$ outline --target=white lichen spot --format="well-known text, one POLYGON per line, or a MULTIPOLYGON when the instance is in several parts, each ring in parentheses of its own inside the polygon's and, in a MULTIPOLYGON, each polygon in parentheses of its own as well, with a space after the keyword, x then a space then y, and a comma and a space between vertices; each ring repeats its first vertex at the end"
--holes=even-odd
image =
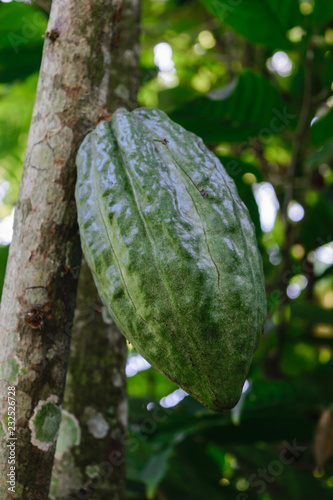
POLYGON ((31 158, 30 162, 32 167, 36 168, 38 170, 46 170, 53 166, 53 158, 54 158, 52 150, 46 142, 44 142, 35 145, 32 150, 31 154, 31 158))
POLYGON ((58 89, 55 93, 54 95, 52 109, 53 113, 57 113, 63 111, 64 107, 65 107, 67 96, 66 97, 66 92, 62 89, 58 89))
POLYGON ((115 96, 119 97, 120 98, 125 101, 129 100, 130 98, 129 90, 128 89, 125 85, 121 83, 115 88, 114 92, 115 96))
MULTIPOLYGON (((40 306, 45 304, 48 300, 48 293, 46 288, 45 288, 39 287, 41 288, 29 288, 25 289, 24 294, 25 300, 32 306, 40 306)), ((32 242, 37 241, 38 235, 33 235, 35 236, 30 239, 29 240, 29 248, 33 248, 33 246, 32 242)), ((33 277, 36 279, 36 275, 35 270, 33 271, 34 275, 33 277)), ((29 223, 28 225, 26 221, 27 226, 29 226, 29 223)), ((37 277, 40 278, 40 276, 37 277)))
POLYGON ((55 349, 51 348, 47 351, 46 356, 48 360, 52 360, 55 356, 57 353, 57 351, 55 349))
POLYGON ((123 427, 126 428, 127 423, 128 419, 128 406, 127 399, 123 399, 121 403, 118 406, 118 418, 123 427))
POLYGON ((115 368, 113 369, 112 378, 112 382, 115 387, 121 387, 123 382, 122 376, 120 375, 119 371, 115 368))
POLYGON ((109 49, 110 48, 103 45, 102 44, 102 49, 103 57, 104 61, 103 62, 104 73, 102 81, 100 86, 100 90, 99 105, 103 107, 104 107, 107 99, 107 96, 109 85, 110 74, 111 56, 109 49))
POLYGON ((79 422, 75 416, 63 409, 57 442, 55 454, 56 459, 61 459, 65 453, 70 450, 74 446, 79 446, 81 439, 81 430, 79 422))
POLYGON ((84 412, 86 417, 88 417, 87 424, 88 429, 91 434, 97 439, 101 439, 105 438, 108 433, 110 426, 101 413, 90 407, 87 407, 84 412))
POLYGON ((54 114, 47 120, 46 125, 46 129, 51 135, 56 133, 60 131, 62 125, 61 122, 60 118, 55 114, 54 114))
POLYGON ((100 469, 98 465, 89 465, 85 467, 85 473, 86 473, 88 477, 92 478, 97 477, 100 473, 100 469))
POLYGON ((31 363, 34 364, 38 364, 42 362, 44 358, 43 359, 43 354, 39 351, 35 351, 32 355, 30 359, 31 363))
POLYGON ((31 431, 31 443, 43 451, 48 451, 55 441, 58 433, 61 419, 61 410, 59 406, 57 406, 58 400, 58 396, 52 395, 45 401, 40 401, 35 408, 32 416, 29 421, 29 427, 31 431))

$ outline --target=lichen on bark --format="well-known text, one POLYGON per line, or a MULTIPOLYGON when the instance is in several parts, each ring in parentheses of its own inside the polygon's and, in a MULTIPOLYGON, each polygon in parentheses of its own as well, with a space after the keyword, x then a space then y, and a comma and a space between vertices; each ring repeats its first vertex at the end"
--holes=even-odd
POLYGON ((68 370, 64 402, 64 408, 77 419, 81 434, 80 444, 71 446, 59 456, 56 452, 52 478, 50 499, 55 500, 65 499, 83 495, 94 500, 109 498, 120 500, 125 499, 125 455, 127 410, 125 369, 127 348, 125 339, 114 324, 108 320, 104 320, 103 307, 92 280, 91 273, 84 261, 81 270, 68 370), (73 482, 69 481, 71 476, 77 479, 73 482), (72 473, 68 474, 69 465, 72 473))

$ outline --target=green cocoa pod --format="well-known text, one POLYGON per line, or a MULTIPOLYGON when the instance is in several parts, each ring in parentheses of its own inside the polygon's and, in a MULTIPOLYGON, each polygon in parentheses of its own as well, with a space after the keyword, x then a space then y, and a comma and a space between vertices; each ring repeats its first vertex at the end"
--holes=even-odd
POLYGON ((215 155, 205 147, 202 140, 169 119, 165 113, 156 109, 139 108, 131 113, 122 108, 113 114, 111 122, 101 122, 83 141, 77 157, 78 176, 76 190, 79 223, 83 252, 93 274, 101 298, 120 330, 150 364, 208 408, 219 411, 231 408, 237 403, 262 331, 266 310, 266 302, 261 258, 257 246, 254 228, 247 209, 239 197, 234 184, 215 155))

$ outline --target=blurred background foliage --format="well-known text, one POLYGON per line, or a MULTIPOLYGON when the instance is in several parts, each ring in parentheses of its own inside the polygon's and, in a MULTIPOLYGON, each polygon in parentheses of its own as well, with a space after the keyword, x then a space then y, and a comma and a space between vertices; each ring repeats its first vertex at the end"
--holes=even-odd
MULTIPOLYGON (((142 25, 141 84, 138 97, 139 105, 158 107, 168 113, 173 119, 202 137, 209 148, 217 154, 234 180, 255 224, 266 277, 268 312, 264 333, 239 404, 230 412, 214 415, 150 367, 130 346, 127 369, 129 401, 128 499, 191 500, 214 499, 305 500, 333 498, 333 357, 333 29, 333 0, 147 0, 143 0, 142 25)), ((0 290, 3 282, 13 217, 37 82, 49 2, 36 1, 34 6, 9 0, 0 3, 0 290)))

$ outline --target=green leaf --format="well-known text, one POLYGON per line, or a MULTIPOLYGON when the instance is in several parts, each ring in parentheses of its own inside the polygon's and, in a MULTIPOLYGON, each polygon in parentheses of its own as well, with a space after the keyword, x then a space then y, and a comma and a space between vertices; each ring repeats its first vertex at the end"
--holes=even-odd
POLYGON ((292 44, 289 41, 286 36, 287 31, 293 27, 301 24, 301 17, 298 0, 202 0, 207 9, 215 15, 220 20, 232 28, 251 42, 263 45, 272 49, 282 49, 287 50, 292 48, 292 44))
POLYGON ((173 383, 156 370, 152 368, 149 369, 144 371, 138 372, 136 375, 127 377, 127 385, 128 395, 136 397, 150 395, 150 400, 155 399, 161 399, 161 398, 177 389, 179 387, 173 383))
POLYGON ((307 251, 313 250, 322 245, 329 242, 331 240, 332 230, 331 231, 333 216, 333 187, 331 186, 320 191, 317 195, 315 202, 306 208, 305 215, 301 228, 300 240, 307 251))
POLYGON ((264 181, 264 177, 260 169, 255 165, 249 162, 243 161, 238 158, 230 156, 216 154, 222 163, 227 172, 232 177, 236 184, 241 182, 240 180, 244 174, 248 173, 252 173, 256 177, 258 182, 264 181))
MULTIPOLYGON (((231 486, 223 490, 219 482, 221 478, 221 473, 218 464, 207 453, 206 443, 201 439, 194 438, 185 439, 177 448, 177 454, 170 460, 170 468, 166 477, 161 486, 161 491, 165 492, 165 498, 175 500, 201 500, 207 498, 211 500, 233 500, 237 499, 237 491, 231 486)), ((220 432, 219 428, 216 432, 220 432)))
POLYGON ((277 380, 253 380, 251 387, 245 398, 243 411, 247 414, 260 409, 266 408, 271 410, 275 407, 284 408, 296 401, 300 404, 307 404, 309 405, 318 399, 318 394, 307 387, 306 388, 302 385, 293 384, 289 381, 277 380))
POLYGON ((333 17, 333 4, 332 0, 316 0, 314 5, 313 14, 312 12, 313 20, 314 24, 319 27, 323 27, 331 21, 333 17))
POLYGON ((184 439, 186 435, 174 434, 167 441, 159 442, 155 439, 156 430, 161 424, 172 413, 169 409, 163 416, 164 408, 156 406, 157 412, 149 412, 146 408, 146 400, 143 404, 144 408, 141 408, 143 400, 141 397, 141 406, 139 398, 136 401, 130 400, 130 412, 129 435, 127 441, 127 467, 126 472, 127 478, 133 481, 139 481, 145 485, 147 498, 153 498, 158 486, 165 476, 169 466, 169 462, 176 446, 184 439), (136 410, 133 412, 134 407, 139 407, 139 415, 136 410))
POLYGON ((282 357, 280 363, 282 373, 290 377, 302 377, 307 374, 311 374, 318 364, 317 348, 313 344, 302 342, 299 342, 291 344, 286 344, 283 349, 282 357))
POLYGON ((147 497, 149 499, 153 498, 156 491, 157 487, 165 475, 168 468, 169 462, 170 457, 172 453, 172 448, 169 448, 158 454, 154 454, 150 459, 141 473, 141 480, 145 483, 146 487, 147 497))
POLYGON ((291 310, 292 316, 297 317, 303 320, 307 324, 325 323, 329 324, 333 324, 333 309, 323 309, 315 304, 310 302, 296 303, 298 302, 291 302, 291 310))
POLYGON ((47 17, 39 10, 22 2, 13 2, 6 4, 0 2, 0 82, 6 83, 18 78, 22 79, 38 70, 40 65, 43 44, 43 40, 42 36, 45 32, 47 25, 47 17))
POLYGON ((167 113, 169 112, 178 106, 181 106, 184 102, 190 98, 194 98, 197 94, 192 87, 179 85, 175 87, 170 89, 165 89, 161 90, 158 94, 158 102, 159 106, 158 107, 167 113))
POLYGON ((289 114, 287 107, 276 90, 265 77, 254 72, 246 71, 230 84, 220 89, 215 90, 187 102, 182 106, 170 113, 171 119, 177 122, 187 129, 202 137, 206 143, 245 141, 250 141, 256 137, 266 138, 271 135, 282 132, 285 127, 289 125, 294 116, 289 114))
POLYGON ((306 163, 308 164, 310 168, 314 169, 316 168, 323 163, 331 161, 331 160, 333 156, 333 142, 330 142, 322 148, 315 152, 306 159, 306 163))
POLYGON ((7 261, 9 248, 9 245, 5 246, 0 245, 0 301, 1 299, 2 291, 5 275, 7 261))
POLYGON ((227 172, 233 179, 236 185, 238 193, 248 209, 252 220, 255 226, 257 237, 258 237, 262 234, 258 206, 255 199, 251 185, 245 183, 242 176, 247 173, 251 173, 255 175, 258 182, 263 180, 262 172, 254 165, 240 160, 234 157, 217 155, 227 172))
MULTIPOLYGON (((326 51, 325 64, 323 71, 323 81, 326 85, 330 86, 332 84, 333 78, 333 50, 331 50, 327 53, 326 51)), ((333 8, 333 4, 332 2, 332 6, 333 8)))
POLYGON ((157 67, 142 66, 140 69, 140 87, 144 86, 146 84, 158 76, 158 71, 159 71, 157 67))
POLYGON ((29 45, 25 47, 16 55, 13 53, 12 49, 4 49, 0 50, 1 63, 0 68, 0 83, 9 83, 15 80, 24 80, 26 77, 39 70, 42 56, 42 43, 37 45, 29 45))
POLYGON ((333 137, 333 109, 330 109, 325 115, 314 123, 312 127, 312 140, 313 144, 317 146, 322 144, 326 142, 333 137))
POLYGON ((245 471, 251 471, 251 475, 248 476, 250 486, 246 493, 235 497, 238 500, 262 499, 278 500, 282 500, 286 498, 296 500, 312 499, 329 500, 331 496, 330 489, 324 489, 322 485, 314 475, 310 474, 302 464, 309 463, 311 454, 311 447, 308 442, 302 441, 299 437, 299 433, 297 432, 290 440, 283 439, 282 443, 269 445, 263 442, 257 443, 253 446, 249 447, 243 446, 233 446, 228 449, 237 459, 238 467, 241 478, 245 471), (263 489, 265 486, 265 496, 254 494, 263 489))
POLYGON ((38 78, 38 74, 34 74, 26 78, 24 82, 17 82, 9 86, 5 85, 0 86, 0 127, 1 131, 0 138, 0 177, 10 182, 10 190, 3 202, 7 207, 7 213, 2 213, 2 216, 8 215, 17 199, 26 144, 36 91, 38 78))

